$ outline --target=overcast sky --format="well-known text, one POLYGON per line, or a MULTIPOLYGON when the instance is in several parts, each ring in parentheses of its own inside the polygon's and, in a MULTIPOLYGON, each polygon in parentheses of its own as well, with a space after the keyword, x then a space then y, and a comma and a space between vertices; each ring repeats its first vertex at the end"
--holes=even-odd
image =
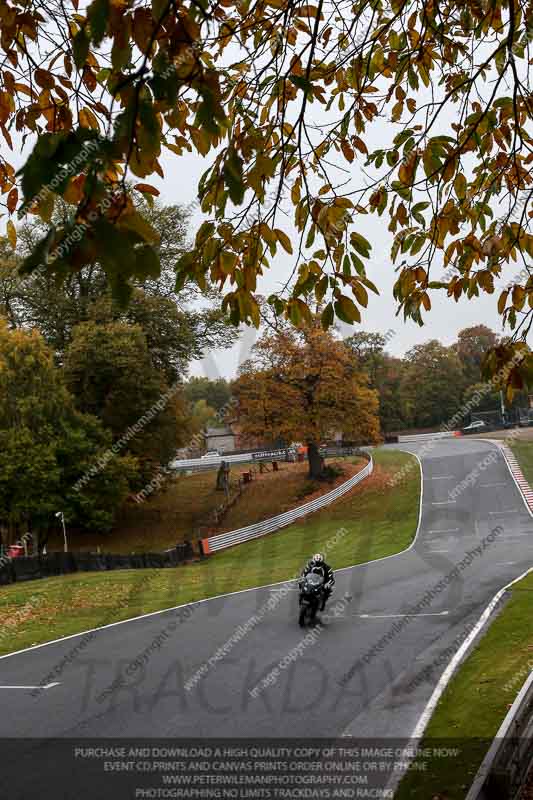
MULTIPOLYGON (((499 292, 467 300, 463 298, 457 303, 447 297, 445 292, 431 292, 432 310, 426 315, 427 323, 422 327, 411 321, 404 322, 402 316, 396 316, 396 303, 392 295, 395 273, 390 257, 391 235, 387 229, 388 222, 386 211, 383 216, 371 215, 364 217, 365 227, 359 231, 373 244, 372 257, 367 266, 367 274, 380 290, 379 297, 370 292, 368 308, 362 310, 362 322, 358 327, 341 324, 343 337, 357 330, 384 333, 391 329, 395 331, 386 348, 392 355, 401 356, 414 345, 435 337, 445 344, 452 344, 461 329, 475 324, 484 323, 498 333, 502 334, 501 321, 496 308, 499 292)), ((198 179, 212 159, 190 154, 178 159, 170 155, 161 159, 166 180, 151 180, 161 191, 161 200, 166 203, 191 203, 195 200, 198 179)), ((230 350, 213 352, 204 362, 193 364, 191 372, 198 375, 205 374, 214 378, 217 372, 226 378, 235 376, 238 365, 254 340, 255 332, 251 330, 241 334, 241 341, 230 350)), ((271 267, 258 283, 259 293, 266 295, 281 288, 293 264, 292 257, 279 247, 277 254, 271 261, 271 267)), ((291 219, 279 218, 276 224, 289 232, 294 230, 291 219)), ((196 212, 192 217, 191 233, 195 230, 202 217, 201 212, 196 212)), ((519 269, 515 264, 507 268, 505 284, 519 269)))

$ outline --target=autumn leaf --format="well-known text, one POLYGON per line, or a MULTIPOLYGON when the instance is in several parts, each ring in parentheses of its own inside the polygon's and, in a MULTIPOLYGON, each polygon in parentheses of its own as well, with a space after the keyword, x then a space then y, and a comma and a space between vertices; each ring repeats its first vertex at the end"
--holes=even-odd
POLYGON ((134 189, 135 189, 143 193, 146 193, 157 197, 160 195, 160 191, 156 188, 148 184, 143 183, 139 183, 134 185, 134 189))
POLYGON ((341 148, 343 153, 345 157, 350 163, 353 162, 355 156, 354 151, 346 140, 341 140, 341 148))
POLYGON ((15 186, 9 193, 7 199, 7 206, 9 213, 13 213, 16 209, 18 201, 18 191, 15 186))
POLYGON ((9 242, 14 250, 17 244, 17 235, 15 227, 12 220, 8 220, 7 225, 7 234, 9 242))
POLYGON ((289 238, 282 230, 278 229, 274 229, 274 232, 278 240, 284 249, 287 253, 292 254, 293 252, 292 246, 289 238))

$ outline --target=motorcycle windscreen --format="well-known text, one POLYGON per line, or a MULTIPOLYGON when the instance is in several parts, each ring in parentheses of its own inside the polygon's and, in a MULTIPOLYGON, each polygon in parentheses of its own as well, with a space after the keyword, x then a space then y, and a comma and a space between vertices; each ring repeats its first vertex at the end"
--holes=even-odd
POLYGON ((321 586, 324 582, 323 577, 319 575, 314 573, 310 573, 306 578, 306 583, 310 589, 315 589, 321 586))

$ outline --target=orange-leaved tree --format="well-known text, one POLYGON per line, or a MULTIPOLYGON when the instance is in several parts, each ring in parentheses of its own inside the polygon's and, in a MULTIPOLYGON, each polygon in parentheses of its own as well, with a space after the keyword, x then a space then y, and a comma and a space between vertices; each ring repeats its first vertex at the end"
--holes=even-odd
POLYGON ((335 339, 331 333, 323 331, 317 323, 299 330, 284 328, 274 333, 266 333, 253 348, 251 358, 243 364, 233 390, 237 401, 235 410, 244 434, 284 440, 288 443, 296 439, 307 443, 310 478, 320 478, 324 471, 324 463, 319 451, 320 444, 339 432, 352 441, 374 443, 379 440, 378 398, 376 392, 369 388, 366 374, 357 370, 350 353, 342 341, 335 339))
POLYGON ((25 270, 48 270, 61 278, 97 259, 118 294, 126 300, 133 280, 154 277, 159 271, 158 233, 139 215, 127 192, 129 179, 148 198, 159 193, 149 180, 170 171, 165 159, 205 158, 205 168, 196 188, 203 215, 193 246, 177 265, 178 282, 217 283, 234 322, 259 322, 257 280, 284 249, 288 282, 271 297, 273 308, 297 325, 323 300, 322 323, 329 328, 337 317, 347 322, 359 321, 370 291, 378 291, 365 271, 372 263, 369 219, 378 216, 391 235, 390 261, 399 267, 393 295, 405 315, 421 324, 436 292, 445 292, 452 301, 490 293, 516 341, 493 358, 492 366, 518 354, 510 387, 533 381, 533 357, 525 344, 533 323, 533 212, 530 201, 533 183, 532 0, 389 0, 343 0, 50 0, 3 0, 0 6, 0 138, 11 150, 34 146, 17 174, 18 155, 0 154, 0 201, 10 215, 6 229, 12 245, 17 239, 12 214, 36 213, 49 224, 48 232, 25 263, 25 270), (59 197, 77 207, 65 225, 54 226, 52 209, 59 197), (296 238, 285 223, 292 219, 296 238))

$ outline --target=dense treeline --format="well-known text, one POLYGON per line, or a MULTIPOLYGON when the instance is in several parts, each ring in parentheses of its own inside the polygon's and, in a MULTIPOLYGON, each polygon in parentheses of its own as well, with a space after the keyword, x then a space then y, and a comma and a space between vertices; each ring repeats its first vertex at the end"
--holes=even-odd
MULTIPOLYGON (((345 340, 360 367, 366 370, 372 388, 377 390, 379 397, 379 413, 382 431, 389 432, 405 429, 434 427, 446 422, 464 407, 464 424, 469 422, 468 402, 482 386, 486 386, 483 365, 486 354, 499 343, 497 335, 483 324, 460 330, 457 341, 448 347, 434 339, 413 347, 401 359, 387 353, 387 340, 382 334, 359 332, 345 340)), ((483 390, 474 405, 473 410, 498 412, 500 408, 500 396, 496 383, 490 391, 483 390)), ((514 395, 512 406, 528 406, 527 394, 519 392, 514 395)))
MULTIPOLYGON (((162 269, 158 278, 147 269, 143 280, 132 280, 132 290, 127 306, 117 302, 110 278, 97 263, 89 263, 58 278, 47 272, 19 273, 20 263, 42 234, 40 223, 24 226, 19 232, 16 250, 8 240, 0 241, 0 527, 3 544, 31 529, 43 543, 58 511, 63 511, 69 524, 102 531, 110 529, 117 509, 131 491, 137 490, 189 440, 195 430, 194 407, 183 391, 189 363, 211 348, 231 346, 237 333, 213 301, 213 291, 200 292, 187 286, 176 291, 175 262, 186 245, 188 212, 178 206, 164 206, 138 199, 139 223, 157 238, 162 269)), ((60 227, 71 211, 65 203, 54 212, 53 223, 60 227)))
MULTIPOLYGON (((463 425, 470 423, 470 412, 494 412, 495 418, 501 411, 501 400, 499 386, 489 384, 484 369, 484 360, 488 352, 500 343, 498 336, 485 325, 480 324, 460 330, 456 342, 448 347, 435 339, 412 347, 402 358, 393 356, 387 351, 388 337, 379 333, 358 332, 344 340, 344 346, 350 350, 355 369, 366 374, 368 387, 376 391, 379 402, 379 420, 382 434, 396 431, 423 428, 435 428, 451 419, 458 413, 463 425)), ((194 431, 199 431, 209 425, 219 425, 224 418, 223 412, 232 397, 241 394, 246 378, 232 384, 224 379, 213 380, 196 377, 189 380, 185 387, 185 394, 191 405, 194 431)), ((251 362, 245 366, 244 373, 258 386, 266 379, 264 365, 259 363, 258 353, 265 348, 264 342, 254 348, 251 362)), ((244 421, 244 428, 272 439, 273 433, 265 430, 264 406, 255 420, 248 412, 244 421)), ((505 399, 506 411, 513 412, 517 407, 528 407, 528 393, 517 391, 511 402, 505 399)), ((272 352, 279 358, 285 344, 277 335, 269 341, 272 352)), ((278 398, 279 411, 286 420, 291 416, 281 407, 283 394, 278 386, 272 394, 278 398)), ((305 355, 302 350, 293 361, 304 363, 305 355)), ((232 419, 238 416, 236 406, 229 406, 232 419)), ((296 426, 292 426, 293 438, 300 438, 296 426)))

